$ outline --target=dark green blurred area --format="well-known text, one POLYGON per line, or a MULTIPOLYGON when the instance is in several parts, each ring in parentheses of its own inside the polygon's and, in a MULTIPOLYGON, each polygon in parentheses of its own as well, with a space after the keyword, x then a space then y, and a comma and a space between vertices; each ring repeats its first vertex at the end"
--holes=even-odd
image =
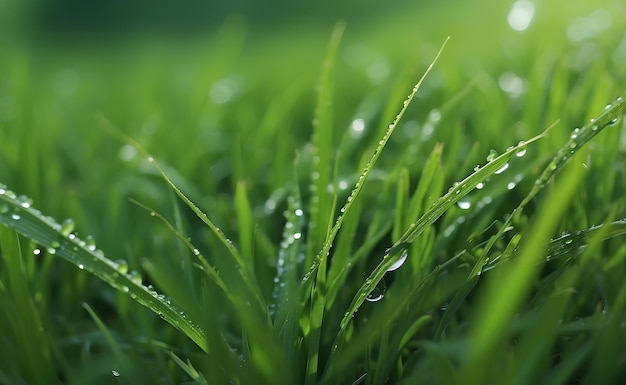
POLYGON ((228 1, 187 0, 183 1, 160 0, 156 1, 141 0, 127 1, 31 0, 12 4, 5 1, 2 5, 5 23, 19 25, 17 32, 35 39, 48 39, 123 38, 136 33, 147 33, 159 35, 173 35, 182 37, 216 31, 229 16, 237 15, 252 25, 259 27, 275 26, 289 22, 309 22, 328 25, 339 19, 354 21, 371 19, 422 3, 429 4, 420 0, 392 0, 383 2, 374 0, 318 1, 290 1, 278 0, 260 1, 244 0, 228 1))

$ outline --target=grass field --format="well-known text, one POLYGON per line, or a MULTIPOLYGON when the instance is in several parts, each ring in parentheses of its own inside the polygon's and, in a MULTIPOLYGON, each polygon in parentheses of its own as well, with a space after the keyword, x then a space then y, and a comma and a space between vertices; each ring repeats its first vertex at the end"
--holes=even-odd
POLYGON ((287 20, 274 27, 254 25, 236 16, 226 19, 217 33, 184 41, 146 35, 88 45, 85 40, 1 41, 0 75, 0 384, 184 384, 616 384, 626 377, 626 243, 626 123, 626 6, 619 1, 479 2, 413 6, 334 24, 302 19, 287 20))

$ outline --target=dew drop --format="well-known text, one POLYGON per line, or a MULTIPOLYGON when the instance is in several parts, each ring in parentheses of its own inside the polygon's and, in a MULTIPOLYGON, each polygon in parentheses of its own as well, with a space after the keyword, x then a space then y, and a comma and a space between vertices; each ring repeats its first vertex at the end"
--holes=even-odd
POLYGON ((508 162, 507 164, 506 162, 505 164, 493 173, 498 174, 500 174, 506 170, 509 166, 508 162))
POLYGON ((457 203, 458 207, 464 210, 466 210, 470 208, 471 206, 471 202, 467 200, 459 200, 457 203))
POLYGON ((67 218, 62 222, 61 227, 61 233, 64 237, 68 237, 74 229, 74 222, 71 218, 67 218))
POLYGON ((49 248, 47 248, 47 252, 52 255, 56 254, 56 249, 51 247, 49 248))
POLYGON ((21 216, 19 214, 15 213, 14 212, 11 216, 12 219, 15 220, 20 220, 21 218, 21 216))
POLYGON ((494 160, 498 157, 498 153, 495 150, 491 149, 489 154, 486 159, 489 163, 490 162, 494 160))
POLYGON ((404 250, 400 258, 389 267, 387 271, 389 272, 392 271, 396 270, 402 266, 406 260, 408 256, 408 254, 407 250, 404 250))
POLYGON ((128 264, 125 260, 121 259, 116 261, 117 266, 116 269, 119 273, 124 274, 126 274, 128 271, 128 264))
POLYGON ((142 281, 142 277, 141 276, 138 272, 133 270, 133 271, 130 272, 129 277, 132 282, 138 285, 141 285, 142 281))
POLYGON ((429 114, 429 120, 433 122, 439 122, 441 119, 442 115, 439 109, 433 109, 429 114))
POLYGON ((352 136, 357 137, 361 136, 365 128, 365 123, 364 119, 360 118, 356 118, 351 124, 351 132, 352 136))
POLYGON ((35 255, 39 255, 41 254, 41 250, 38 248, 37 248, 33 250, 33 254, 35 255))
POLYGON ((516 187, 516 183, 514 182, 509 182, 507 185, 507 189, 510 190, 514 189, 516 187))
POLYGON ((304 212, 303 214, 303 210, 299 209, 296 209, 295 211, 295 215, 299 217, 303 216, 304 212))
POLYGON ((88 250, 94 251, 96 248, 95 240, 92 235, 88 235, 85 239, 85 243, 88 250))
POLYGON ((519 142, 521 143, 518 143, 519 148, 515 154, 515 156, 519 157, 523 157, 527 152, 527 147, 526 145, 522 145, 523 142, 519 142))
POLYGON ((31 207, 33 203, 32 199, 31 199, 24 195, 20 195, 17 199, 20 204, 23 208, 29 208, 31 207))
POLYGON ((479 190, 484 188, 484 184, 485 183, 481 182, 476 185, 476 189, 480 189, 479 190))
POLYGON ((196 248, 193 249, 193 254, 197 256, 198 255, 200 255, 200 251, 196 248))
POLYGON ((84 269, 84 265, 82 264, 78 264, 78 268, 82 270, 84 269))
POLYGON ((371 292, 367 295, 365 299, 370 302, 375 302, 379 301, 384 297, 386 290, 386 285, 384 280, 381 280, 371 292))

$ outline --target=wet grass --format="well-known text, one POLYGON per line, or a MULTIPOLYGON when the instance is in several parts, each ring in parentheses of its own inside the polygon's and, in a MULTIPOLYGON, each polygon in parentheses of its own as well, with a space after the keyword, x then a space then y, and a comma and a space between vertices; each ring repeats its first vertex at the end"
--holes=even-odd
POLYGON ((144 41, 81 54, 59 47, 13 48, 0 65, 0 299, 0 383, 322 383, 326 384, 445 383, 551 384, 616 383, 624 376, 626 290, 624 286, 625 184, 626 39, 624 22, 612 16, 625 10, 617 4, 538 5, 530 29, 516 32, 505 23, 509 7, 483 2, 464 7, 426 7, 368 24, 338 24, 333 31, 294 30, 293 34, 257 36, 233 17, 212 40, 165 47, 144 41), (432 61, 448 35, 450 39, 436 63, 432 61))

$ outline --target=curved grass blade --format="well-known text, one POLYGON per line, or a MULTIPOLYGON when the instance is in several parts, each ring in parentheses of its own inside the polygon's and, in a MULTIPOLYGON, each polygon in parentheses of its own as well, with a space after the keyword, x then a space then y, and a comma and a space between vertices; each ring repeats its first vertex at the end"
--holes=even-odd
POLYGON ((207 274, 225 293, 229 294, 230 292, 217 271, 213 266, 209 264, 205 257, 202 254, 191 242, 188 237, 186 237, 177 230, 167 219, 157 212, 149 207, 133 199, 131 197, 128 201, 149 212, 150 216, 157 218, 187 247, 198 260, 200 263, 200 268, 207 273, 207 274))
POLYGON ((246 262, 231 240, 227 238, 223 231, 212 222, 207 215, 186 196, 169 177, 157 162, 137 141, 121 132, 109 122, 103 118, 104 125, 110 132, 121 140, 130 144, 138 150, 155 168, 158 173, 165 182, 202 222, 206 224, 219 240, 226 248, 235 261, 238 272, 250 293, 254 298, 259 310, 265 312, 266 305, 256 281, 250 264, 246 262))
POLYGON ((524 150, 531 143, 545 136, 545 132, 508 149, 505 153, 492 160, 463 180, 457 183, 414 223, 410 225, 408 230, 395 242, 383 259, 362 285, 340 324, 340 330, 344 330, 354 314, 390 268, 401 258, 402 254, 408 247, 424 230, 430 226, 453 205, 474 189, 477 185, 496 172, 507 165, 509 160, 517 153, 524 150))
POLYGON ((497 234, 492 237, 484 249, 470 276, 470 279, 480 275, 487 260, 490 251, 494 244, 503 234, 506 229, 521 216, 523 210, 526 206, 549 182, 560 170, 563 166, 580 148, 594 137, 606 127, 610 125, 614 125, 623 114, 626 113, 626 90, 621 97, 616 98, 615 104, 608 104, 604 111, 589 123, 582 128, 575 128, 572 132, 569 139, 565 144, 557 153, 543 171, 539 178, 536 179, 532 189, 524 199, 506 220, 497 234))
MULTIPOLYGON (((586 248, 598 233, 602 238, 598 241, 603 241, 626 234, 626 219, 615 221, 610 223, 598 225, 587 229, 563 235, 550 241, 547 247, 545 261, 551 261, 565 257, 571 258, 580 255, 585 248, 586 248)), ((496 257, 483 267, 483 273, 496 267, 501 263, 519 256, 519 250, 515 249, 507 259, 497 258, 496 257)))
POLYGON ((78 239, 73 232, 73 222, 66 221, 62 224, 57 223, 54 219, 44 216, 40 211, 33 208, 30 199, 23 197, 18 197, 4 186, 0 185, 0 223, 13 229, 20 234, 40 245, 47 248, 48 252, 63 258, 80 269, 88 271, 114 288, 128 295, 137 302, 147 307, 166 321, 183 332, 201 348, 205 351, 209 352, 209 343, 203 330, 183 312, 171 303, 168 298, 141 284, 141 277, 133 272, 128 273, 126 264, 115 262, 105 257, 101 250, 96 249, 95 244, 78 239))

